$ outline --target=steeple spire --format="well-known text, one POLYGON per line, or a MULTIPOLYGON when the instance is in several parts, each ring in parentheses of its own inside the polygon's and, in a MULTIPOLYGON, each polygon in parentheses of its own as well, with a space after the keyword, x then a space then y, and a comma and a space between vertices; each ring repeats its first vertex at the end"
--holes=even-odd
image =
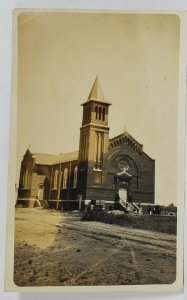
POLYGON ((100 101, 104 101, 104 98, 100 82, 98 76, 98 74, 95 80, 90 93, 88 97, 87 101, 94 100, 100 101))

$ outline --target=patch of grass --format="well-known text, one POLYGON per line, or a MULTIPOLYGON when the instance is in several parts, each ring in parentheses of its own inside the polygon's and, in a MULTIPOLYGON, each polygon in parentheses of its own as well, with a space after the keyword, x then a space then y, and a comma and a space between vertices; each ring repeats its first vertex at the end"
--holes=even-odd
POLYGON ((107 212, 101 211, 88 211, 82 216, 81 220, 84 221, 99 221, 105 223, 118 225, 133 228, 149 230, 172 234, 176 234, 177 224, 177 217, 175 216, 170 216, 148 215, 141 215, 119 214, 121 215, 108 214, 107 212))

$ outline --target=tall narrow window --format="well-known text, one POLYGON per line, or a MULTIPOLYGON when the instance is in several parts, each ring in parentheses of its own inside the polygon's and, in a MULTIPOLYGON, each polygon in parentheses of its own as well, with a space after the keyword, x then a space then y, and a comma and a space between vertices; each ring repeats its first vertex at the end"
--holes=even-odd
POLYGON ((87 158, 87 149, 88 145, 87 140, 87 135, 85 134, 83 135, 82 144, 82 158, 84 162, 87 158))
POLYGON ((105 121, 105 108, 103 108, 102 116, 102 120, 105 121))
POLYGON ((67 167, 64 171, 63 182, 63 189, 67 189, 68 175, 68 170, 67 167))
POLYGON ((53 189, 57 189, 58 185, 58 172, 59 174, 58 170, 56 170, 54 175, 53 188, 53 189))
POLYGON ((101 170, 102 169, 103 157, 103 148, 104 138, 102 133, 98 132, 96 133, 95 144, 95 157, 94 155, 95 167, 93 168, 101 170))
POLYGON ((98 162, 97 160, 98 166, 97 166, 100 170, 101 165, 100 167, 101 159, 101 133, 99 133, 98 136, 98 162))
POLYGON ((62 181, 62 177, 63 173, 64 172, 60 171, 59 182, 59 188, 61 188, 62 181))
POLYGON ((97 168, 98 153, 98 134, 99 133, 95 132, 95 155, 94 156, 95 168, 97 168))
POLYGON ((101 106, 100 108, 99 106, 99 120, 101 120, 102 110, 101 106))
POLYGON ((23 179, 23 186, 26 190, 28 187, 28 183, 29 175, 28 177, 29 173, 28 175, 28 169, 24 172, 23 179))
POLYGON ((77 169, 78 171, 77 165, 74 170, 74 177, 73 184, 73 188, 76 188, 77 186, 77 169))
POLYGON ((22 178, 22 185, 24 189, 25 187, 25 173, 24 171, 22 178))
POLYGON ((86 119, 88 123, 90 120, 90 107, 88 107, 87 110, 87 114, 86 119))
POLYGON ((83 125, 85 122, 85 108, 84 106, 83 113, 83 125))
POLYGON ((96 119, 98 119, 98 106, 96 106, 95 109, 96 119))
POLYGON ((87 107, 85 107, 85 114, 84 119, 84 123, 86 123, 87 119, 87 107))
POLYGON ((103 157, 103 135, 101 132, 99 135, 99 140, 98 155, 98 168, 101 169, 102 169, 103 157))

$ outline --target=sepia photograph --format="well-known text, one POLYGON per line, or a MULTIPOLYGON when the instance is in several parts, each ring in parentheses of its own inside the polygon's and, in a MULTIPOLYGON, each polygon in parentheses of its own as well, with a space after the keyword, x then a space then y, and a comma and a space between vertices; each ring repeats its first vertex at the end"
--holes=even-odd
POLYGON ((179 180, 178 163, 179 63, 180 53, 180 18, 174 14, 128 13, 107 12, 31 11, 24 10, 16 15, 16 101, 16 128, 15 199, 11 203, 15 210, 14 223, 14 255, 13 278, 14 285, 18 287, 119 286, 171 286, 177 281, 177 253, 179 205, 184 201, 178 197, 178 184, 179 180))

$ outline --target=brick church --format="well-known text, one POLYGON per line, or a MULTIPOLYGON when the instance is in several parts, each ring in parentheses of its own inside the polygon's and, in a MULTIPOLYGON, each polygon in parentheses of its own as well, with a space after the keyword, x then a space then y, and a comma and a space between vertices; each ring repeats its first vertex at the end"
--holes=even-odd
POLYGON ((17 203, 32 207, 43 202, 47 202, 52 207, 65 210, 84 209, 89 205, 101 205, 107 209, 113 209, 116 202, 120 202, 123 207, 128 203, 134 203, 134 205, 141 203, 154 204, 155 160, 149 157, 143 150, 143 145, 138 142, 128 133, 124 132, 113 138, 109 138, 109 127, 108 120, 109 110, 111 103, 105 101, 98 77, 97 77, 86 102, 82 104, 83 110, 82 125, 80 129, 80 137, 79 150, 77 151, 59 155, 54 155, 32 152, 28 149, 23 158, 21 165, 20 178, 17 203))

